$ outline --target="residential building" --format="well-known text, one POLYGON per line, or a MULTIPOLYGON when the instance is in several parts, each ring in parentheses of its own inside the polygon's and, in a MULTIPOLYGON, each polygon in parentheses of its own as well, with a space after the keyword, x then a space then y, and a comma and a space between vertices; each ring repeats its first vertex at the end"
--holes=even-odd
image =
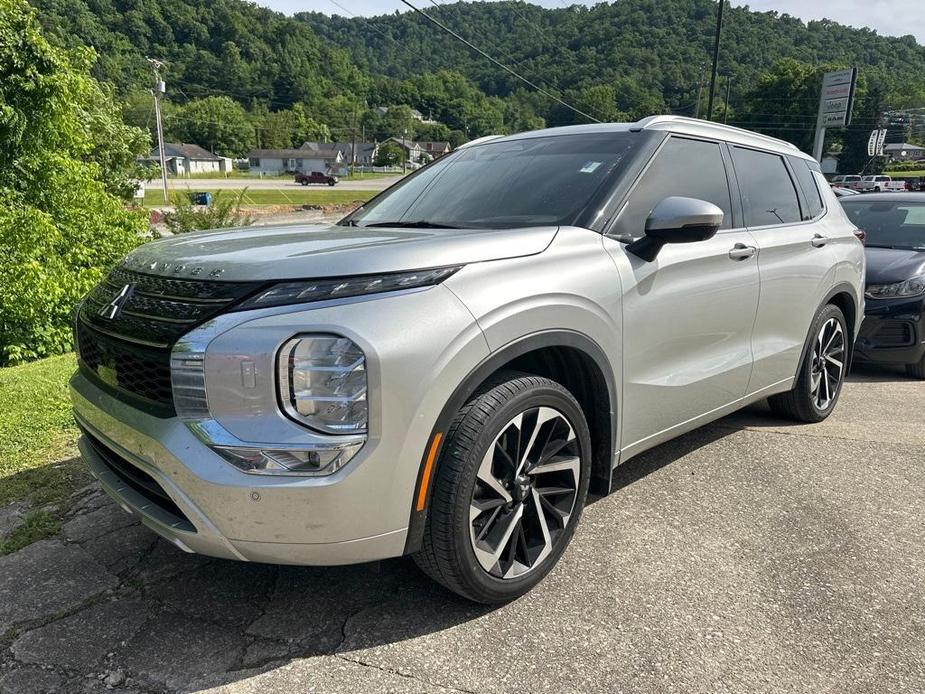
MULTIPOLYGON (((232 168, 232 159, 218 156, 195 144, 179 143, 165 143, 165 162, 168 175, 185 176, 192 174, 210 173, 223 174, 230 172, 232 168)), ((159 164, 159 150, 155 147, 146 161, 152 161, 159 164)))
POLYGON ((913 161, 925 159, 925 147, 906 143, 891 143, 884 146, 884 154, 894 161, 913 161))
POLYGON ((335 149, 260 149, 249 152, 247 156, 251 172, 269 175, 278 175, 286 173, 318 171, 332 175, 345 175, 347 171, 347 162, 339 150, 335 149))
POLYGON ((423 151, 432 159, 436 159, 450 152, 452 149, 449 142, 443 141, 429 142, 431 141, 419 141, 418 144, 423 151))
POLYGON ((393 137, 386 141, 396 144, 405 151, 407 161, 413 163, 418 163, 422 164, 428 162, 431 158, 419 144, 410 139, 393 137))
POLYGON ((354 163, 361 166, 372 166, 378 151, 378 143, 374 142, 362 142, 343 141, 339 142, 306 142, 302 145, 301 149, 316 151, 325 150, 335 150, 339 151, 347 164, 354 163), (355 162, 352 161, 355 146, 355 162))

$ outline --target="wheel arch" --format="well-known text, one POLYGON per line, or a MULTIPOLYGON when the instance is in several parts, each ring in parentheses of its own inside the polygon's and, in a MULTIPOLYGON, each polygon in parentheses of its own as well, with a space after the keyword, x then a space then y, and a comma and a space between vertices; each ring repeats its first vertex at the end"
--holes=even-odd
POLYGON ((486 381, 501 370, 514 370, 547 377, 558 382, 571 392, 583 410, 591 433, 592 445, 592 463, 591 490, 598 495, 606 495, 610 489, 613 459, 617 438, 617 392, 613 369, 606 355, 597 343, 582 333, 569 330, 548 330, 521 337, 493 352, 471 371, 455 389, 441 411, 432 430, 420 462, 410 515, 404 554, 416 552, 420 547, 443 442, 442 437, 457 412, 486 381))
MULTIPOLYGON (((858 299, 855 287, 848 283, 839 283, 830 290, 819 304, 813 315, 813 320, 826 305, 832 304, 839 308, 845 317, 850 337, 846 342, 848 351, 848 369, 849 371, 854 354, 854 345, 860 323, 864 315, 858 316, 858 299)), ((798 363, 798 370, 802 366, 811 343, 809 336, 809 329, 806 330, 808 336, 798 363)))

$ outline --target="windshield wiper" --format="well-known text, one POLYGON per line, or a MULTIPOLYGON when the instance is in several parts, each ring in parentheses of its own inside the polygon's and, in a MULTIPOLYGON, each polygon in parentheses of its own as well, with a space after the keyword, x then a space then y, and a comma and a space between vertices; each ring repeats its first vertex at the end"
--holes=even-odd
POLYGON ((384 227, 407 228, 422 228, 445 229, 457 229, 461 227, 452 225, 433 222, 425 220, 419 220, 415 221, 401 221, 379 222, 362 225, 364 227, 384 227))

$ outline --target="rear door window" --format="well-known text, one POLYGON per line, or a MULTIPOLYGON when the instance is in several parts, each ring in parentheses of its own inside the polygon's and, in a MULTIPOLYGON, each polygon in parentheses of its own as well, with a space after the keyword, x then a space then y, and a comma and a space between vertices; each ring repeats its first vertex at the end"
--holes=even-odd
POLYGON ((732 224, 732 209, 730 192, 725 167, 719 143, 676 137, 671 137, 660 149, 633 191, 613 233, 637 238, 644 235, 646 218, 657 204, 667 197, 680 196, 709 201, 718 206, 724 213, 722 228, 730 228, 732 224))
POLYGON ((801 221, 801 212, 796 189, 781 155, 738 147, 732 147, 732 154, 744 206, 746 226, 751 227, 796 223, 801 221))
POLYGON ((802 216, 804 220, 808 220, 813 219, 821 214, 824 209, 824 204, 817 184, 816 177, 810 169, 806 161, 797 157, 789 157, 792 169, 803 194, 803 198, 806 204, 806 209, 803 210, 802 216))

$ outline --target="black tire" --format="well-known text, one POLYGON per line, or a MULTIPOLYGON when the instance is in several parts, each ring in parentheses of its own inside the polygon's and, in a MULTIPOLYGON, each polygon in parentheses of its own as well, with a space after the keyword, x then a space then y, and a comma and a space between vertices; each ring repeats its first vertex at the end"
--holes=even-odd
POLYGON ((336 182, 337 181, 330 181, 329 180, 328 185, 332 187, 335 186, 336 182))
POLYGON ((820 310, 813 321, 807 339, 804 357, 799 369, 794 387, 788 392, 772 396, 767 399, 772 410, 778 416, 801 422, 812 423, 821 422, 829 416, 836 406, 848 368, 847 357, 850 345, 847 343, 850 338, 843 313, 836 305, 828 304, 820 310), (820 407, 813 390, 814 361, 815 363, 814 344, 824 326, 832 320, 838 321, 843 337, 842 366, 837 385, 825 406, 820 407))
MULTIPOLYGON (((507 372, 492 380, 461 408, 448 429, 436 472, 421 551, 414 555, 415 562, 426 574, 452 591, 473 601, 488 604, 504 603, 523 595, 541 581, 555 565, 570 541, 585 503, 590 475, 591 446, 588 428, 580 406, 568 390, 550 379, 511 372, 507 372), (580 468, 572 509, 564 526, 555 531, 557 537, 547 542, 551 550, 524 574, 509 579, 488 572, 477 559, 470 530, 470 506, 478 489, 477 476, 483 460, 498 438, 510 430, 512 420, 521 413, 539 412, 538 407, 552 408, 565 418, 574 434, 570 450, 578 453, 580 468)), ((522 511, 523 528, 527 526, 526 511, 522 511)), ((549 444, 548 439, 538 454, 543 455, 549 444)))
POLYGON ((907 375, 913 378, 925 380, 925 355, 921 360, 917 362, 908 364, 905 367, 907 375))

